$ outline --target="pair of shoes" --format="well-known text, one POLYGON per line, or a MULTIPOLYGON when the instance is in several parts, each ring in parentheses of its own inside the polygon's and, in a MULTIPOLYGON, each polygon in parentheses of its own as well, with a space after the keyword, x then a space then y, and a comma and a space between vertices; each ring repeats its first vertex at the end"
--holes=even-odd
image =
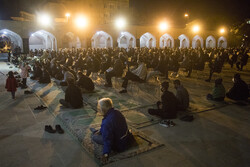
POLYGON ((24 94, 33 94, 33 92, 28 90, 24 91, 24 94))
POLYGON ((169 126, 170 128, 170 124, 169 120, 163 120, 158 124, 160 125, 168 128, 169 126))
POLYGON ((112 84, 104 84, 105 87, 112 87, 112 84))
POLYGON ((167 120, 163 120, 159 123, 161 126, 168 127, 172 127, 176 125, 173 121, 167 120))
POLYGON ((45 131, 47 131, 49 133, 54 133, 58 132, 59 134, 63 134, 64 132, 64 131, 61 127, 60 125, 56 125, 55 128, 57 129, 53 129, 51 125, 45 125, 45 131))
POLYGON ((127 93, 127 90, 125 89, 119 92, 120 93, 127 93))
POLYGON ((42 105, 40 106, 39 106, 33 109, 36 110, 42 110, 47 108, 48 107, 42 105))

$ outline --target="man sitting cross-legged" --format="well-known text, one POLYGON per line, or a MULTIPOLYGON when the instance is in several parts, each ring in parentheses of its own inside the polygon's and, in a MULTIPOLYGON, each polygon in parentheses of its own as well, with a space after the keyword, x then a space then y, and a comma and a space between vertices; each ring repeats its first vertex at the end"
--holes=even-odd
POLYGON ((148 113, 152 115, 156 115, 162 118, 163 119, 173 119, 177 117, 177 106, 178 102, 176 97, 175 96, 172 92, 168 91, 169 85, 169 83, 165 81, 161 85, 161 90, 163 93, 161 97, 161 101, 157 102, 157 105, 158 109, 148 109, 148 113))
POLYGON ((93 133, 92 140, 98 144, 103 145, 103 152, 102 163, 106 163, 111 152, 111 150, 118 152, 121 152, 126 150, 134 140, 133 135, 129 132, 127 124, 125 118, 121 113, 120 111, 114 109, 112 100, 109 98, 103 98, 98 101, 98 108, 104 118, 103 118, 100 130, 90 129, 93 133))
POLYGON ((83 100, 80 88, 79 87, 75 85, 74 79, 71 79, 71 78, 67 80, 68 87, 67 88, 65 92, 65 99, 60 99, 59 102, 65 107, 70 108, 74 108, 74 109, 83 107, 83 100))
POLYGON ((83 72, 78 72, 77 76, 78 74, 77 86, 79 86, 82 90, 82 92, 90 92, 94 91, 95 87, 93 82, 92 79, 82 73, 83 72))

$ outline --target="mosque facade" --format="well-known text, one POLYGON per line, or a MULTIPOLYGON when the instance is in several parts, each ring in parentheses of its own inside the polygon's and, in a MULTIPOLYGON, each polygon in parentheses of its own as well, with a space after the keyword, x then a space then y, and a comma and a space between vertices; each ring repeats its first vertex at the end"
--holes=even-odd
POLYGON ((122 48, 137 47, 146 47, 150 48, 154 47, 187 48, 195 48, 199 47, 204 48, 214 48, 218 47, 227 48, 227 36, 221 36, 218 32, 205 30, 194 33, 191 27, 200 21, 191 22, 184 27, 171 27, 164 31, 159 30, 158 26, 148 25, 127 25, 123 28, 117 28, 114 23, 116 16, 129 12, 129 0, 87 0, 83 1, 75 0, 62 0, 60 1, 49 1, 43 5, 43 11, 50 12, 55 18, 50 26, 43 26, 37 23, 35 14, 24 12, 20 12, 20 17, 12 17, 12 20, 0 20, 0 38, 7 39, 11 42, 12 48, 19 47, 21 48, 22 52, 27 52, 31 49, 44 49, 57 50, 61 48, 101 48, 118 47, 122 48), (74 21, 64 17, 66 12, 71 12, 78 13, 78 11, 84 11, 89 14, 88 17, 92 18, 91 23, 86 28, 82 29, 76 28, 74 25, 74 21), (78 8, 74 8, 74 6, 79 6, 78 8))

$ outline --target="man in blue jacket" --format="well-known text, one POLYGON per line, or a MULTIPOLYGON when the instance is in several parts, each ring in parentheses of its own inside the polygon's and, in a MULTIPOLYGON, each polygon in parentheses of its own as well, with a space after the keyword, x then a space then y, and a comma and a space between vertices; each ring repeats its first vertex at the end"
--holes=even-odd
POLYGON ((92 128, 93 133, 92 140, 98 144, 104 145, 103 146, 103 152, 102 163, 106 163, 111 152, 111 150, 118 152, 122 152, 128 148, 130 143, 132 134, 129 132, 125 118, 119 111, 114 109, 112 100, 109 98, 102 98, 102 99, 98 101, 98 108, 101 113, 104 117, 102 121, 101 127, 100 131, 93 131, 93 129, 92 128))

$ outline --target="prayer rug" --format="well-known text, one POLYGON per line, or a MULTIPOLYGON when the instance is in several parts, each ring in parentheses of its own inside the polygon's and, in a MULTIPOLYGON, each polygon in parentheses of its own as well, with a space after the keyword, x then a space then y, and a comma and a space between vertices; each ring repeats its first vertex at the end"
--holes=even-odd
POLYGON ((130 110, 124 111, 122 113, 125 117, 127 121, 128 124, 134 128, 138 129, 152 125, 157 124, 160 122, 161 118, 148 114, 148 109, 151 108, 155 108, 156 106, 155 104, 155 106, 139 108, 130 110))
POLYGON ((97 104, 98 100, 105 97, 107 98, 111 98, 113 102, 114 108, 120 111, 131 110, 129 109, 134 109, 147 106, 151 106, 153 104, 146 104, 148 105, 142 104, 140 103, 131 99, 126 99, 124 96, 120 95, 117 93, 103 89, 97 87, 94 93, 87 93, 83 94, 83 100, 93 108, 93 109, 97 111, 97 104))

